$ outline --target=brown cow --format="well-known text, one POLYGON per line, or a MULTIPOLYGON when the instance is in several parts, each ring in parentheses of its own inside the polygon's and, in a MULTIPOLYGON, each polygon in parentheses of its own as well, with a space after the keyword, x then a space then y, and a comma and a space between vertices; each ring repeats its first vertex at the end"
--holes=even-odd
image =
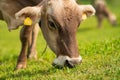
POLYGON ((112 25, 115 26, 116 24, 116 17, 108 8, 106 4, 105 0, 94 0, 94 4, 93 4, 96 10, 96 15, 98 22, 98 27, 101 27, 102 26, 102 22, 104 18, 107 18, 112 25))
MULTIPOLYGON (((36 45, 36 40, 39 29, 39 25, 38 24, 34 24, 36 25, 31 25, 33 26, 29 27, 24 26, 21 30, 20 34, 20 38, 22 46, 18 61, 18 63, 16 69, 23 68, 27 67, 26 66, 26 59, 28 57, 31 58, 35 58, 35 59, 37 58, 36 45), (26 49, 27 50, 29 51, 26 52, 26 49), (26 53, 27 53, 27 56, 26 58, 26 53), (24 55, 21 54, 23 53, 24 55)), ((9 31, 12 30, 16 29, 23 23, 17 20, 16 21, 15 14, 15 13, 22 9, 23 8, 27 6, 34 6, 41 2, 42 1, 44 0, 0 0, 0 18, 1 20, 5 20, 7 23, 9 31)))
MULTIPOLYGON (((76 64, 77 64, 81 63, 82 59, 80 55, 79 54, 78 47, 76 39, 76 33, 80 23, 87 17, 93 15, 95 12, 94 8, 90 5, 78 5, 76 2, 76 0, 46 0, 46 1, 41 4, 41 2, 39 5, 32 7, 27 7, 23 9, 16 14, 16 18, 19 20, 20 18, 22 22, 26 17, 30 17, 33 21, 33 25, 38 22, 41 27, 42 32, 45 39, 47 43, 51 50, 55 53, 57 58, 54 60, 53 64, 55 65, 62 66, 62 67, 67 65, 68 67, 72 67, 76 64)), ((20 54, 25 56, 25 54, 24 53, 20 54)))
POLYGON ((21 41, 22 45, 21 51, 19 56, 16 68, 17 69, 25 68, 26 67, 27 59, 26 52, 28 43, 30 43, 28 47, 28 53, 29 55, 32 47, 34 51, 32 55, 36 54, 35 47, 36 46, 31 44, 36 42, 33 39, 34 35, 32 36, 30 36, 36 32, 37 31, 33 31, 38 27, 38 22, 41 27, 42 32, 44 37, 52 51, 55 52, 55 53, 57 57, 54 61, 53 63, 54 65, 63 66, 67 65, 68 67, 72 67, 76 64, 81 63, 82 59, 80 55, 79 55, 77 42, 76 39, 76 32, 79 25, 85 18, 94 14, 95 12, 94 8, 90 5, 78 5, 76 2, 76 0, 23 0, 1 0, 0 3, 0 14, 2 14, 1 20, 2 19, 4 19, 8 24, 9 31, 10 30, 18 28, 19 25, 23 25, 23 21, 26 17, 30 17, 33 21, 33 23, 31 26, 31 27, 24 26, 21 31, 20 36, 21 41), (18 10, 22 10, 16 14, 16 18, 18 19, 15 19, 14 15, 18 10), (36 4, 40 1, 39 5, 36 4), (84 15, 84 16, 81 15, 85 14, 84 15), (30 7, 25 7, 28 6, 30 7))

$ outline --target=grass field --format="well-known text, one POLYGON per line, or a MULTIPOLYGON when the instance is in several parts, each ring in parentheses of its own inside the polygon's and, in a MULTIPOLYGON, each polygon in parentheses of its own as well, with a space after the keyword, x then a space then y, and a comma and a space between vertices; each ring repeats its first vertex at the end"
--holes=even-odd
POLYGON ((99 29, 95 26, 97 25, 96 18, 94 17, 92 17, 81 23, 77 33, 78 47, 79 45, 79 51, 83 59, 83 60, 82 64, 78 65, 74 68, 71 69, 67 68, 60 69, 54 68, 51 64, 55 57, 54 53, 48 48, 47 49, 47 50, 43 55, 41 54, 43 51, 45 47, 45 40, 44 40, 42 35, 40 31, 39 36, 37 42, 38 60, 28 60, 28 64, 26 69, 21 70, 17 71, 13 71, 15 67, 18 55, 19 55, 20 49, 19 33, 20 29, 9 32, 7 29, 6 23, 2 21, 0 21, 0 80, 120 80, 120 11, 118 7, 118 3, 116 2, 112 3, 114 4, 109 4, 110 9, 117 15, 118 23, 119 24, 115 27, 112 27, 108 22, 107 20, 104 20, 103 25, 103 27, 99 29))

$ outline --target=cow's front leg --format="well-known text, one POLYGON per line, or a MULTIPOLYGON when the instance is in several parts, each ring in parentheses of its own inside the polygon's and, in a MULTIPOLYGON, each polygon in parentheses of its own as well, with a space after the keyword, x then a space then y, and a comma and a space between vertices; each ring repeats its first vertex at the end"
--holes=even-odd
POLYGON ((39 25, 37 23, 34 27, 33 32, 32 30, 32 34, 31 32, 29 39, 30 37, 28 45, 28 52, 27 57, 30 58, 37 59, 37 53, 36 46, 36 42, 39 30, 40 30, 39 27, 39 25))
POLYGON ((20 36, 20 38, 22 46, 20 54, 18 58, 18 63, 17 61, 16 69, 19 69, 26 68, 27 60, 26 51, 27 53, 28 42, 30 35, 32 31, 32 27, 33 29, 32 25, 31 27, 25 26, 21 29, 20 36))
POLYGON ((98 24, 98 28, 101 28, 102 26, 103 16, 99 15, 97 15, 98 24))

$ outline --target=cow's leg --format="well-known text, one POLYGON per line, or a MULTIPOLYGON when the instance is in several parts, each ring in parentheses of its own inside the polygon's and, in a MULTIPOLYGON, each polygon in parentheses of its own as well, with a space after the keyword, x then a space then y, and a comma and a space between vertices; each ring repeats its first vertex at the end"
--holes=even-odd
POLYGON ((29 40, 28 47, 28 52, 27 56, 28 58, 32 58, 37 59, 37 55, 36 46, 36 42, 39 30, 39 25, 37 23, 34 27, 34 28, 31 34, 29 35, 31 35, 29 40))
POLYGON ((18 60, 17 64, 16 69, 19 69, 26 68, 27 58, 26 53, 28 45, 28 41, 30 36, 31 31, 32 33, 32 28, 34 27, 30 26, 32 27, 24 26, 21 30, 20 34, 20 38, 22 46, 20 54, 18 58, 18 60))
POLYGON ((97 18, 98 22, 98 28, 100 28, 102 26, 103 16, 99 16, 98 14, 97 18))
POLYGON ((0 10, 0 20, 3 20, 2 12, 0 10))

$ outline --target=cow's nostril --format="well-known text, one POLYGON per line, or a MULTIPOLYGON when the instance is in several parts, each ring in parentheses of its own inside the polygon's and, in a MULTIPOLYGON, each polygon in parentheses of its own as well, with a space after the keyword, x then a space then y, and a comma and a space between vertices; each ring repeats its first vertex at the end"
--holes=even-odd
POLYGON ((75 64, 70 61, 66 60, 65 62, 65 66, 69 67, 70 68, 76 67, 75 66, 75 64))

